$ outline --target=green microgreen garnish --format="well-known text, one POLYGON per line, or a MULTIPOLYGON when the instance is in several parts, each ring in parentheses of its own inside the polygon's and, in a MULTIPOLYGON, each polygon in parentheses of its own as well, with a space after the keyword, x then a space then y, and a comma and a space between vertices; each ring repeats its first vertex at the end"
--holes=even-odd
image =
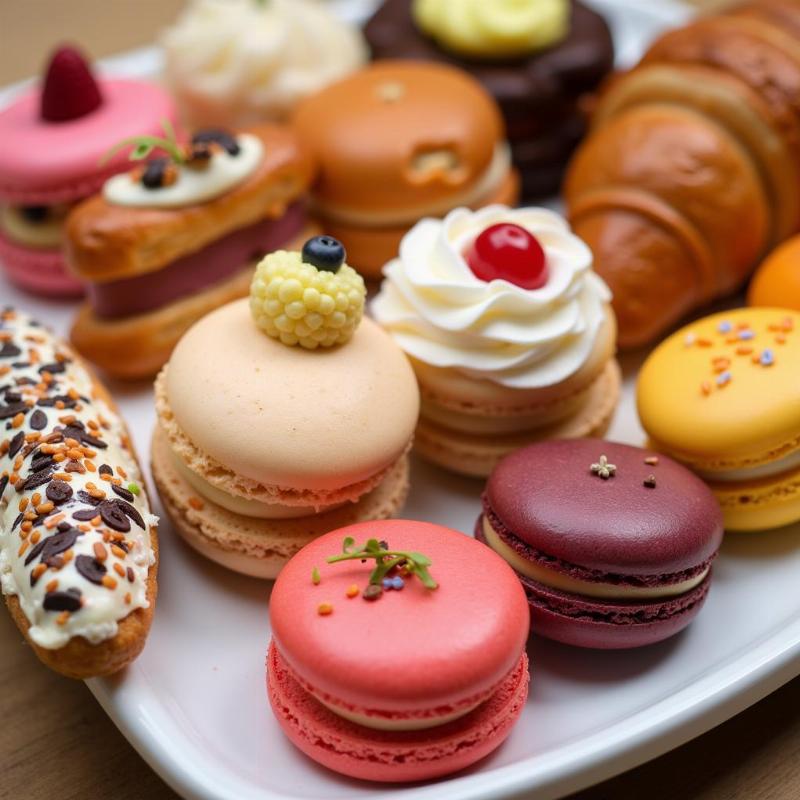
POLYGON ((135 495, 139 495, 141 490, 140 489, 139 485, 136 483, 129 483, 127 487, 130 492, 135 495))
POLYGON ((431 564, 430 558, 420 553, 405 551, 390 550, 386 543, 373 538, 368 540, 365 545, 356 545, 353 537, 345 537, 343 544, 343 554, 327 557, 327 563, 333 563, 349 560, 363 560, 374 559, 377 564, 370 575, 369 583, 373 585, 381 585, 383 578, 394 568, 405 570, 410 575, 416 575, 425 587, 429 589, 436 589, 438 585, 428 572, 428 568, 431 564))
POLYGON ((312 570, 312 574, 311 578, 314 585, 318 585, 321 581, 320 573, 316 565, 312 570))
POLYGON ((126 147, 133 147, 128 156, 130 161, 140 161, 145 159, 156 149, 162 149, 175 164, 183 164, 185 160, 185 155, 178 141, 173 127, 169 119, 165 118, 160 121, 165 137, 146 135, 127 138, 114 145, 100 160, 101 166, 108 162, 112 157, 126 147))

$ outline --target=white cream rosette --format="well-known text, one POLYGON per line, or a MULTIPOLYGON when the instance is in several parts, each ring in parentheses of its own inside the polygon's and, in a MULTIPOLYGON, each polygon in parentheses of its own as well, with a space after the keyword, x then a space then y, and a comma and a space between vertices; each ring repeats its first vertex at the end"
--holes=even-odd
POLYGON ((367 58, 366 45, 359 31, 335 18, 318 0, 270 0, 260 3, 255 0, 194 0, 162 38, 167 80, 191 117, 194 124, 217 124, 242 125, 265 119, 284 119, 299 100, 361 66, 367 58))
POLYGON ((443 220, 423 219, 402 239, 399 257, 384 267, 385 280, 372 305, 372 314, 410 357, 435 367, 456 369, 469 376, 517 389, 533 389, 556 385, 577 372, 589 359, 601 329, 608 321, 610 290, 592 270, 592 255, 586 244, 572 233, 564 219, 555 213, 541 208, 512 209, 502 206, 491 206, 476 212, 465 209, 454 210, 443 220), (544 248, 549 276, 546 284, 537 290, 524 289, 505 280, 482 281, 472 273, 462 253, 483 230, 496 223, 516 223, 531 232, 544 248))

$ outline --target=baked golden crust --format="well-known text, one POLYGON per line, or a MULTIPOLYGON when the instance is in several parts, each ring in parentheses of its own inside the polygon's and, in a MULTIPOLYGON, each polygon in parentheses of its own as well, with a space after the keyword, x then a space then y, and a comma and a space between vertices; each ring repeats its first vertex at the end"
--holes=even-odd
POLYGON ((245 131, 259 137, 264 144, 264 157, 256 171, 247 179, 226 193, 203 204, 181 208, 138 208, 108 204, 101 193, 83 202, 70 213, 65 226, 66 257, 70 268, 83 280, 105 282, 128 278, 155 271, 179 258, 196 251, 230 233, 266 218, 279 218, 290 203, 302 195, 311 182, 314 172, 312 160, 289 128, 275 125, 262 125, 245 131))
POLYGON ((94 646, 83 637, 73 637, 66 646, 58 649, 46 649, 32 642, 28 636, 30 625, 15 595, 6 595, 5 600, 10 614, 38 657, 45 665, 66 677, 80 679, 110 675, 124 668, 138 656, 144 647, 154 614, 157 592, 158 543, 155 527, 150 527, 151 544, 156 560, 149 570, 147 584, 147 596, 150 607, 136 609, 118 623, 118 631, 115 636, 94 646))
MULTIPOLYGON (((42 663, 64 676, 76 679, 83 679, 110 675, 124 668, 138 656, 144 647, 153 618, 158 591, 157 578, 159 559, 159 546, 156 526, 149 526, 150 545, 154 559, 147 572, 146 595, 149 604, 147 608, 137 608, 119 621, 117 633, 112 637, 94 645, 81 635, 71 638, 65 646, 53 649, 43 648, 29 638, 30 623, 22 609, 17 595, 5 595, 6 605, 13 620, 42 663)), ((91 381, 90 400, 103 402, 110 411, 119 417, 119 410, 108 389, 99 381, 92 367, 74 353, 73 358, 77 367, 85 371, 91 381)), ((131 462, 139 466, 140 462, 134 448, 126 426, 123 420, 122 425, 128 439, 127 449, 131 462)), ((43 328, 36 328, 41 336, 53 336, 43 328)))
MULTIPOLYGON (((76 349, 107 373, 123 380, 135 380, 154 376, 168 359, 178 341, 194 322, 218 307, 248 294, 254 265, 250 263, 224 281, 150 312, 119 319, 105 319, 97 316, 87 302, 78 311, 70 336, 71 340, 76 349)), ((305 241, 321 232, 317 226, 309 223, 303 229, 299 235, 285 245, 289 249, 300 249, 305 241)))
POLYGON ((474 185, 485 173, 504 134, 504 125, 496 103, 477 81, 454 67, 434 63, 386 60, 374 63, 299 103, 291 123, 302 141, 318 159, 320 170, 314 190, 315 198, 325 206, 351 212, 394 211, 443 203, 474 185))

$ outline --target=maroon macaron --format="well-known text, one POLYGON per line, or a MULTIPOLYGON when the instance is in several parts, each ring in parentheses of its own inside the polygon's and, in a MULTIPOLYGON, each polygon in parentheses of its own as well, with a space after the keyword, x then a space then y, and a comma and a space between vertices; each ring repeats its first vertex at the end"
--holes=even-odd
POLYGON ((709 591, 712 563, 723 537, 722 515, 718 503, 704 482, 683 466, 661 454, 622 444, 594 439, 549 441, 524 448, 503 459, 491 475, 482 498, 484 510, 476 525, 476 537, 502 555, 516 570, 529 599, 533 633, 573 645, 603 649, 639 647, 666 639, 686 627, 699 612, 709 591))

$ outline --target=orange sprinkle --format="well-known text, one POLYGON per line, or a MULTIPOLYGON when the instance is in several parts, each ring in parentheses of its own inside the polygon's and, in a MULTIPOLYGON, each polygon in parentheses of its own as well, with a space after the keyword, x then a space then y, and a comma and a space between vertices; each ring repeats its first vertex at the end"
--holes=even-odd
POLYGON ((48 501, 40 504, 34 508, 38 515, 42 516, 47 514, 54 510, 54 502, 48 501))
POLYGON ((23 463, 23 457, 24 456, 20 455, 15 459, 13 466, 14 471, 18 472, 21 468, 23 463))
POLYGON ((125 570, 119 562, 114 562, 113 567, 114 570, 120 577, 125 578, 125 570))
POLYGON ((34 579, 38 579, 47 569, 47 565, 40 563, 33 568, 31 574, 34 579))
POLYGON ((703 347, 710 347, 714 344, 712 341, 706 338, 698 338, 696 342, 698 346, 703 347))
POLYGON ((57 624, 63 626, 68 620, 70 615, 70 611, 62 611, 56 619, 57 624))
POLYGON ((31 504, 35 506, 39 504, 41 502, 42 498, 41 494, 40 492, 36 492, 32 495, 31 500, 31 504))
POLYGON ((702 394, 706 396, 710 395, 712 388, 710 382, 704 381, 701 385, 701 390, 702 394))
POLYGON ((96 451, 86 447, 82 445, 81 449, 83 454, 86 458, 93 458, 97 455, 96 451))
POLYGON ((106 574, 102 579, 102 585, 110 590, 114 590, 118 585, 116 579, 106 574))
POLYGON ((356 597, 359 593, 359 587, 355 584, 351 584, 346 590, 345 594, 348 598, 352 598, 356 597))
POLYGON ((736 355, 749 355, 753 353, 753 348, 748 346, 739 346, 736 350, 736 355))
POLYGON ((51 529, 57 526, 60 522, 64 520, 65 514, 61 514, 55 515, 47 518, 44 523, 47 529, 51 529))
POLYGON ((92 461, 87 459, 83 462, 86 469, 91 472, 95 472, 97 468, 96 467, 96 466, 92 461))
POLYGON ((83 453, 81 449, 77 448, 71 448, 66 452, 66 456, 72 460, 80 461, 83 457, 83 453))
POLYGON ((94 542, 93 549, 94 553, 97 560, 103 562, 108 558, 108 553, 106 549, 103 544, 99 542, 94 542))
POLYGON ((23 556, 26 551, 28 547, 28 541, 26 540, 27 541, 23 541, 19 549, 18 550, 18 557, 19 557, 23 556))
POLYGON ((324 616, 329 615, 333 613, 333 605, 330 603, 324 602, 319 604, 317 610, 319 615, 324 616))
POLYGON ((22 530, 26 532, 30 532, 32 530, 33 524, 30 520, 25 520, 21 525, 21 530, 22 530))
POLYGON ((54 455, 53 458, 55 462, 60 463, 66 460, 66 456, 63 452, 59 452, 54 455))
POLYGON ((68 482, 72 481, 72 476, 70 473, 62 472, 53 473, 53 477, 60 480, 68 482))
POLYGON ((15 429, 21 427, 24 422, 25 416, 23 412, 19 412, 19 413, 15 415, 12 421, 11 426, 15 429))
POLYGON ((127 479, 128 476, 126 472, 122 467, 118 466, 116 470, 120 476, 124 479, 127 479))
POLYGON ((29 500, 27 497, 23 497, 20 501, 18 507, 18 511, 20 512, 24 512, 29 502, 29 500))
POLYGON ((125 604, 130 604, 132 600, 131 594, 129 592, 125 594, 124 599, 125 604))
POLYGON ((40 531, 34 531, 30 538, 31 543, 36 544, 38 543, 41 537, 41 535, 40 531))
POLYGON ((98 515, 91 519, 90 522, 91 525, 96 528, 100 526, 101 522, 101 517, 98 515))
POLYGON ((52 592, 56 590, 58 586, 58 579, 53 579, 47 584, 45 588, 46 592, 52 592))
POLYGON ((66 563, 67 563, 73 559, 74 555, 74 550, 70 549, 63 553, 62 558, 65 564, 66 563))
POLYGON ((785 344, 787 340, 786 336, 782 334, 779 334, 774 337, 777 344, 785 344))
POLYGON ((124 559, 126 555, 125 551, 117 545, 113 545, 111 548, 113 554, 120 559, 124 559))
POLYGON ((110 474, 104 472, 99 475, 100 479, 104 481, 110 482, 112 477, 110 474))
POLYGON ((201 510, 204 508, 204 504, 202 500, 196 497, 191 497, 188 502, 191 507, 196 510, 201 510))

